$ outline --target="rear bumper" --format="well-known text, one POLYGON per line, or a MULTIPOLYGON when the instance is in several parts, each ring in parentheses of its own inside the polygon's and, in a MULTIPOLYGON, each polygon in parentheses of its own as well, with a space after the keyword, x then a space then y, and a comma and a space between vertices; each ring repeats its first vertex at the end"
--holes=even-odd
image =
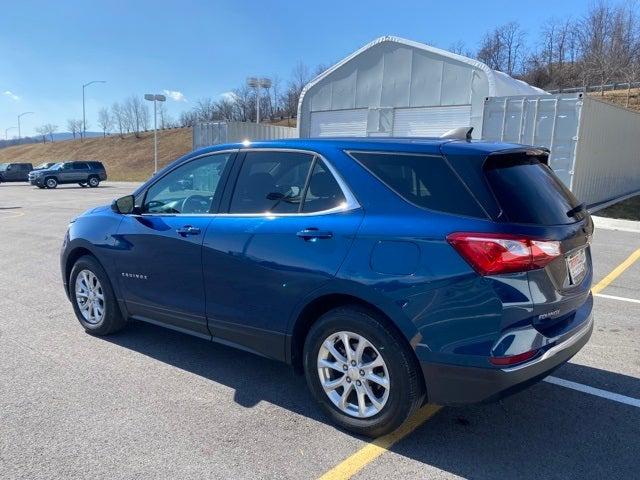
POLYGON ((586 344, 590 337, 593 329, 593 318, 590 312, 588 318, 568 336, 549 348, 537 357, 526 363, 506 368, 483 368, 421 362, 426 385, 429 402, 441 405, 452 405, 485 402, 495 400, 516 392, 542 379, 571 358, 586 344))

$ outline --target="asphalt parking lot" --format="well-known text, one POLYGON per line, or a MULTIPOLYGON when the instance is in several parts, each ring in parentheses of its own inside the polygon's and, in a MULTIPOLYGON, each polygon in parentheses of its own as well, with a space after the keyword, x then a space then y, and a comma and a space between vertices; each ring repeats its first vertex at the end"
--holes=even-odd
POLYGON ((360 479, 421 478, 531 479, 548 478, 638 478, 640 467, 640 260, 629 262, 624 272, 616 268, 640 248, 640 233, 597 229, 593 243, 595 282, 601 295, 595 298, 596 329, 589 343, 572 361, 554 373, 554 377, 599 390, 580 391, 545 381, 498 403, 457 408, 434 409, 415 422, 415 430, 372 445, 368 441, 337 430, 318 412, 304 381, 287 366, 220 345, 138 322, 113 337, 97 338, 83 333, 62 290, 58 264, 59 248, 69 220, 86 209, 131 192, 135 184, 106 184, 97 189, 62 186, 55 190, 40 190, 24 184, 0 184, 0 469, 0 478, 277 478, 282 479, 343 478, 351 474, 360 479), (618 272, 604 289, 601 281, 612 272, 618 272))

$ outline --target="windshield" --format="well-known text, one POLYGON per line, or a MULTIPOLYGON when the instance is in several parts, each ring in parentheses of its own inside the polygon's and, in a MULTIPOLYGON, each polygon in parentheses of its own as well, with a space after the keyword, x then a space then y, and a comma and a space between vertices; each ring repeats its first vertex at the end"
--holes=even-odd
POLYGON ((0 171, 5 171, 7 167, 8 164, 4 163, 3 163, 1 164, 0 165, 0 171))
POLYGON ((52 167, 51 165, 50 169, 55 170, 57 170, 62 169, 63 165, 63 163, 59 162, 61 163, 55 163, 52 167))
POLYGON ((46 162, 44 163, 42 163, 36 166, 35 169, 45 169, 53 165, 52 163, 46 162))

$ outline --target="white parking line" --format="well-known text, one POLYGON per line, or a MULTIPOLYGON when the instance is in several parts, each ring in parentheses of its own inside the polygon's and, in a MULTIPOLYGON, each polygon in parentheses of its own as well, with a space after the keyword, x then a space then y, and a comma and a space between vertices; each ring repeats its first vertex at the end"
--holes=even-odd
POLYGON ((593 387, 570 381, 556 377, 550 376, 544 379, 544 381, 553 384, 576 390, 585 393, 604 398, 628 405, 640 408, 640 399, 626 396, 593 387))
POLYGON ((609 299, 623 301, 640 304, 640 300, 636 299, 629 298, 616 296, 605 294, 596 293, 595 296, 609 299))

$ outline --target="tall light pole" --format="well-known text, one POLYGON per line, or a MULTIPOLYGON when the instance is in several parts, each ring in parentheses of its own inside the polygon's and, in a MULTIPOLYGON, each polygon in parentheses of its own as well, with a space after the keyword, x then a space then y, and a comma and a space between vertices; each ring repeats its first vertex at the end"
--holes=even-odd
POLYGON ((248 77, 247 80, 247 85, 252 88, 256 89, 256 123, 260 124, 260 89, 263 88, 267 89, 271 87, 271 79, 264 77, 260 78, 254 77, 248 77))
POLYGON ((5 129, 5 140, 8 140, 8 131, 12 129, 16 129, 18 127, 13 126, 11 127, 9 127, 5 129))
POLYGON ((154 106, 154 175, 158 170, 157 145, 157 102, 162 102, 166 101, 166 96, 159 94, 145 94, 144 99, 148 101, 152 101, 154 106))
POLYGON ((86 132, 86 127, 85 106, 85 88, 90 85, 96 83, 106 83, 106 81, 100 80, 94 80, 82 85, 82 91, 83 113, 83 122, 82 135, 81 139, 83 140, 86 132))
POLYGON ((18 124, 18 140, 20 140, 21 136, 21 127, 20 118, 25 115, 29 114, 33 114, 35 112, 24 112, 20 114, 19 114, 17 118, 18 124))

